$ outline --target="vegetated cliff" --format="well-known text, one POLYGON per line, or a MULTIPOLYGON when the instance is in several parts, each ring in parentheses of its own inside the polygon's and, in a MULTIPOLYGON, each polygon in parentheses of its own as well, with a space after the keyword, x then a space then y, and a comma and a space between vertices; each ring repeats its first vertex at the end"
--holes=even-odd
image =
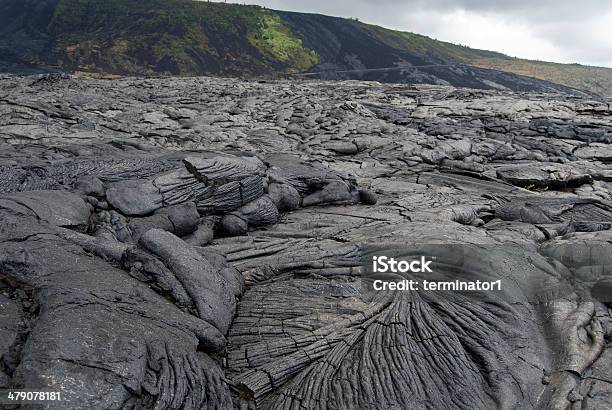
POLYGON ((538 62, 516 59, 494 52, 477 50, 432 39, 418 34, 395 31, 349 19, 312 14, 274 11, 260 7, 184 0, 105 0, 0 0, 0 69, 13 71, 17 68, 56 68, 61 70, 128 75, 172 74, 177 75, 268 75, 310 73, 311 77, 322 78, 363 79, 389 82, 446 84, 479 88, 505 88, 513 90, 565 90, 547 81, 606 95, 612 95, 612 69, 538 62))

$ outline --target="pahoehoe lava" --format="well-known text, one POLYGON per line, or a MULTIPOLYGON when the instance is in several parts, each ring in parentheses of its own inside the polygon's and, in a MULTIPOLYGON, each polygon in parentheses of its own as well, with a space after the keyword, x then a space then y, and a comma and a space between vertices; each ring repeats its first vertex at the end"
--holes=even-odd
POLYGON ((612 407, 612 229, 612 107, 606 103, 561 93, 515 92, 357 82, 251 81, 205 77, 101 80, 54 74, 0 78, 0 388, 42 388, 63 392, 64 401, 45 405, 49 408, 229 409, 233 408, 434 409, 600 409, 612 407), (433 244, 461 245, 477 255, 466 265, 475 271, 492 271, 513 285, 504 293, 472 299, 463 295, 443 299, 435 294, 403 292, 363 293, 360 282, 361 256, 370 244, 408 245, 433 244))

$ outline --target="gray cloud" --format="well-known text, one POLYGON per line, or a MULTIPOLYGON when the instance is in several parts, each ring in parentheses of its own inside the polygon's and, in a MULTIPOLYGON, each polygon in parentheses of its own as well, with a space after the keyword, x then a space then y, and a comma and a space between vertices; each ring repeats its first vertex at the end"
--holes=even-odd
POLYGON ((343 17, 356 17, 363 21, 405 31, 417 32, 442 40, 464 44, 477 48, 485 48, 506 53, 514 56, 564 62, 574 62, 612 67, 612 43, 607 32, 612 25, 612 1, 606 0, 442 0, 246 0, 252 4, 257 4, 274 9, 327 14, 343 17))

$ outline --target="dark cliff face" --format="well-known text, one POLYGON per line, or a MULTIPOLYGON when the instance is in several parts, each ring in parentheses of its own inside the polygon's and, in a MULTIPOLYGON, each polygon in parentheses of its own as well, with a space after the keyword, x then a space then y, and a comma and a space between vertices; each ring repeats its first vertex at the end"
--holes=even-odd
POLYGON ((383 68, 392 67, 401 61, 413 65, 423 65, 435 63, 444 63, 443 59, 436 59, 415 53, 398 49, 387 44, 381 39, 377 38, 368 30, 368 26, 353 20, 349 20, 321 15, 285 12, 279 12, 283 19, 298 36, 303 39, 305 46, 316 50, 321 57, 323 68, 327 64, 332 64, 343 70, 359 69, 365 67, 372 68, 383 68))
POLYGON ((321 73, 313 77, 327 79, 357 79, 396 83, 442 84, 480 89, 505 88, 516 91, 572 91, 567 88, 546 81, 467 65, 460 51, 469 50, 458 46, 453 46, 446 50, 442 48, 445 44, 428 38, 410 33, 399 33, 355 21, 322 15, 286 12, 279 12, 283 19, 295 34, 302 39, 305 47, 315 50, 320 57, 320 62, 309 71, 321 73))
POLYGON ((417 34, 394 31, 348 19, 312 14, 273 11, 259 7, 185 0, 107 0, 103 2, 92 0, 0 0, 0 70, 15 71, 17 67, 55 68, 60 70, 127 75, 245 75, 250 76, 309 73, 312 78, 333 79, 357 79, 401 83, 441 84, 486 89, 508 89, 518 91, 574 91, 546 81, 492 70, 471 64, 474 60, 506 58, 501 54, 471 49, 434 40, 417 34))
POLYGON ((47 30, 47 25, 51 18, 59 0, 0 0, 0 67, 19 67, 23 69, 37 65, 43 60, 47 60, 51 57, 52 39, 47 30))

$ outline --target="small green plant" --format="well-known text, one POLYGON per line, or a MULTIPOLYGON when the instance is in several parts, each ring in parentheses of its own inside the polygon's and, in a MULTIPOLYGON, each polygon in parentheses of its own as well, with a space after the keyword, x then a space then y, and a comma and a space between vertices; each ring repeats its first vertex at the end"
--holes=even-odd
POLYGON ((525 186, 525 189, 535 192, 537 192, 541 193, 549 191, 550 187, 545 185, 546 186, 539 186, 535 184, 529 184, 525 186))

